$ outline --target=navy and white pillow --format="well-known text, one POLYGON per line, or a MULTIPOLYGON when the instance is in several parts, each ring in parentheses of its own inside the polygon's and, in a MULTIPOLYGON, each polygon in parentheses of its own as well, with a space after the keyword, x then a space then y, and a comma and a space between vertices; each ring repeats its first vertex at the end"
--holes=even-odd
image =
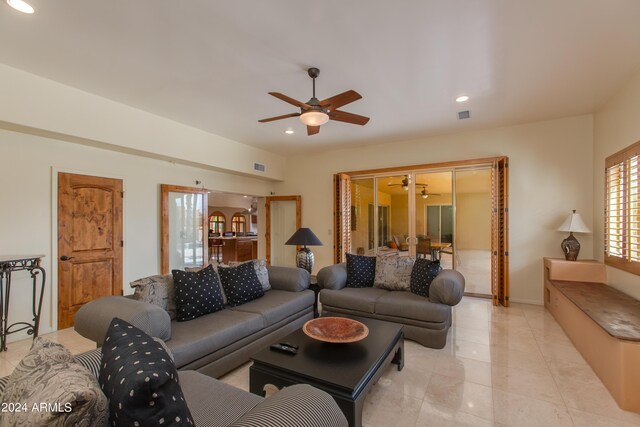
POLYGON ((144 332, 119 318, 113 318, 104 341, 100 369, 99 383, 109 402, 110 423, 115 426, 148 426, 152 425, 193 426, 192 417, 183 395, 174 363, 165 348, 144 332))
POLYGON ((428 297, 429 293, 429 288, 432 282, 442 269, 439 260, 433 261, 421 258, 417 258, 414 264, 411 272, 410 287, 411 292, 421 296, 428 297))
POLYGON ((346 260, 347 272, 347 281, 346 286, 352 288, 373 287, 375 278, 376 262, 376 257, 357 255, 346 253, 347 262, 346 260))
POLYGON ((264 295, 264 291, 256 273, 253 263, 244 263, 234 267, 228 267, 218 266, 218 272, 228 303, 232 306, 237 306, 261 297, 264 295))
POLYGON ((205 268, 196 272, 188 272, 180 270, 172 270, 173 279, 175 287, 175 295, 177 310, 177 321, 183 321, 191 320, 209 313, 218 311, 224 308, 224 301, 219 282, 218 276, 210 264, 205 268))

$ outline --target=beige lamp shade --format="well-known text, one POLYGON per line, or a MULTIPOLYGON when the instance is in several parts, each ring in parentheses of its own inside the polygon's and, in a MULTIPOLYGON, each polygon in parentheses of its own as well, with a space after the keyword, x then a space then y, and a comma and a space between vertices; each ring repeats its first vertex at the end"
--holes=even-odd
POLYGON ((568 215, 568 216, 562 225, 558 229, 558 231, 566 232, 583 233, 590 233, 591 231, 585 224, 581 218, 580 214, 576 213, 576 210, 573 210, 573 213, 568 215))

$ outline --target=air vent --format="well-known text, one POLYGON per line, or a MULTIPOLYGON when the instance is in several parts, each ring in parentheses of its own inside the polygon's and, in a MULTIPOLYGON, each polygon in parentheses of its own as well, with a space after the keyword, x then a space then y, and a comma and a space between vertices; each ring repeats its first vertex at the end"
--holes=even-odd
POLYGON ((466 119, 470 118, 470 114, 469 110, 464 110, 466 111, 462 111, 458 112, 458 117, 460 120, 465 119, 466 119))
POLYGON ((254 171, 263 172, 263 174, 266 170, 266 166, 265 165, 260 163, 254 162, 253 165, 253 169, 254 171))

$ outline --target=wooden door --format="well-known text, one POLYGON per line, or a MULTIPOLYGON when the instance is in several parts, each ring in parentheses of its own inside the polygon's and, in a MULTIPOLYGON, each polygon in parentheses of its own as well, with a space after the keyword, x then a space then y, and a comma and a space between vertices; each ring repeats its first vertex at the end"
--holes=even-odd
POLYGON ((83 304, 103 296, 114 295, 121 295, 123 290, 122 256, 123 248, 122 205, 123 201, 122 180, 65 173, 58 173, 58 330, 72 326, 75 314, 83 304))
POLYGON ((509 306, 509 263, 508 234, 508 158, 499 158, 494 161, 492 172, 492 239, 491 243, 492 261, 491 269, 492 277, 492 297, 494 305, 498 305, 509 306))
MULTIPOLYGON (((272 226, 272 203, 283 202, 295 202, 295 230, 298 230, 301 226, 301 195, 294 195, 292 196, 269 196, 265 198, 265 208, 266 230, 265 234, 266 252, 266 260, 268 264, 271 264, 272 252, 272 245, 273 231, 271 230, 272 226)), ((288 237, 281 236, 284 240, 280 243, 284 244, 284 241, 288 240, 288 237)))

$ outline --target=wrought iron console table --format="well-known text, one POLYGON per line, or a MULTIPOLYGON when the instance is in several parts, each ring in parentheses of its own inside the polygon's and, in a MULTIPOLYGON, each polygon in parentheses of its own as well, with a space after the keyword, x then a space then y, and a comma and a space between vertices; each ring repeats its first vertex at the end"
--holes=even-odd
POLYGON ((40 265, 43 255, 14 255, 0 256, 0 351, 7 351, 6 336, 26 329, 28 334, 37 337, 39 328, 41 308, 43 299, 46 275, 44 269, 40 265), (8 324, 8 317, 11 286, 11 278, 12 272, 25 270, 30 273, 32 280, 32 303, 33 323, 23 322, 16 322, 12 324, 8 324), (40 285, 38 290, 38 277, 41 277, 40 285))

